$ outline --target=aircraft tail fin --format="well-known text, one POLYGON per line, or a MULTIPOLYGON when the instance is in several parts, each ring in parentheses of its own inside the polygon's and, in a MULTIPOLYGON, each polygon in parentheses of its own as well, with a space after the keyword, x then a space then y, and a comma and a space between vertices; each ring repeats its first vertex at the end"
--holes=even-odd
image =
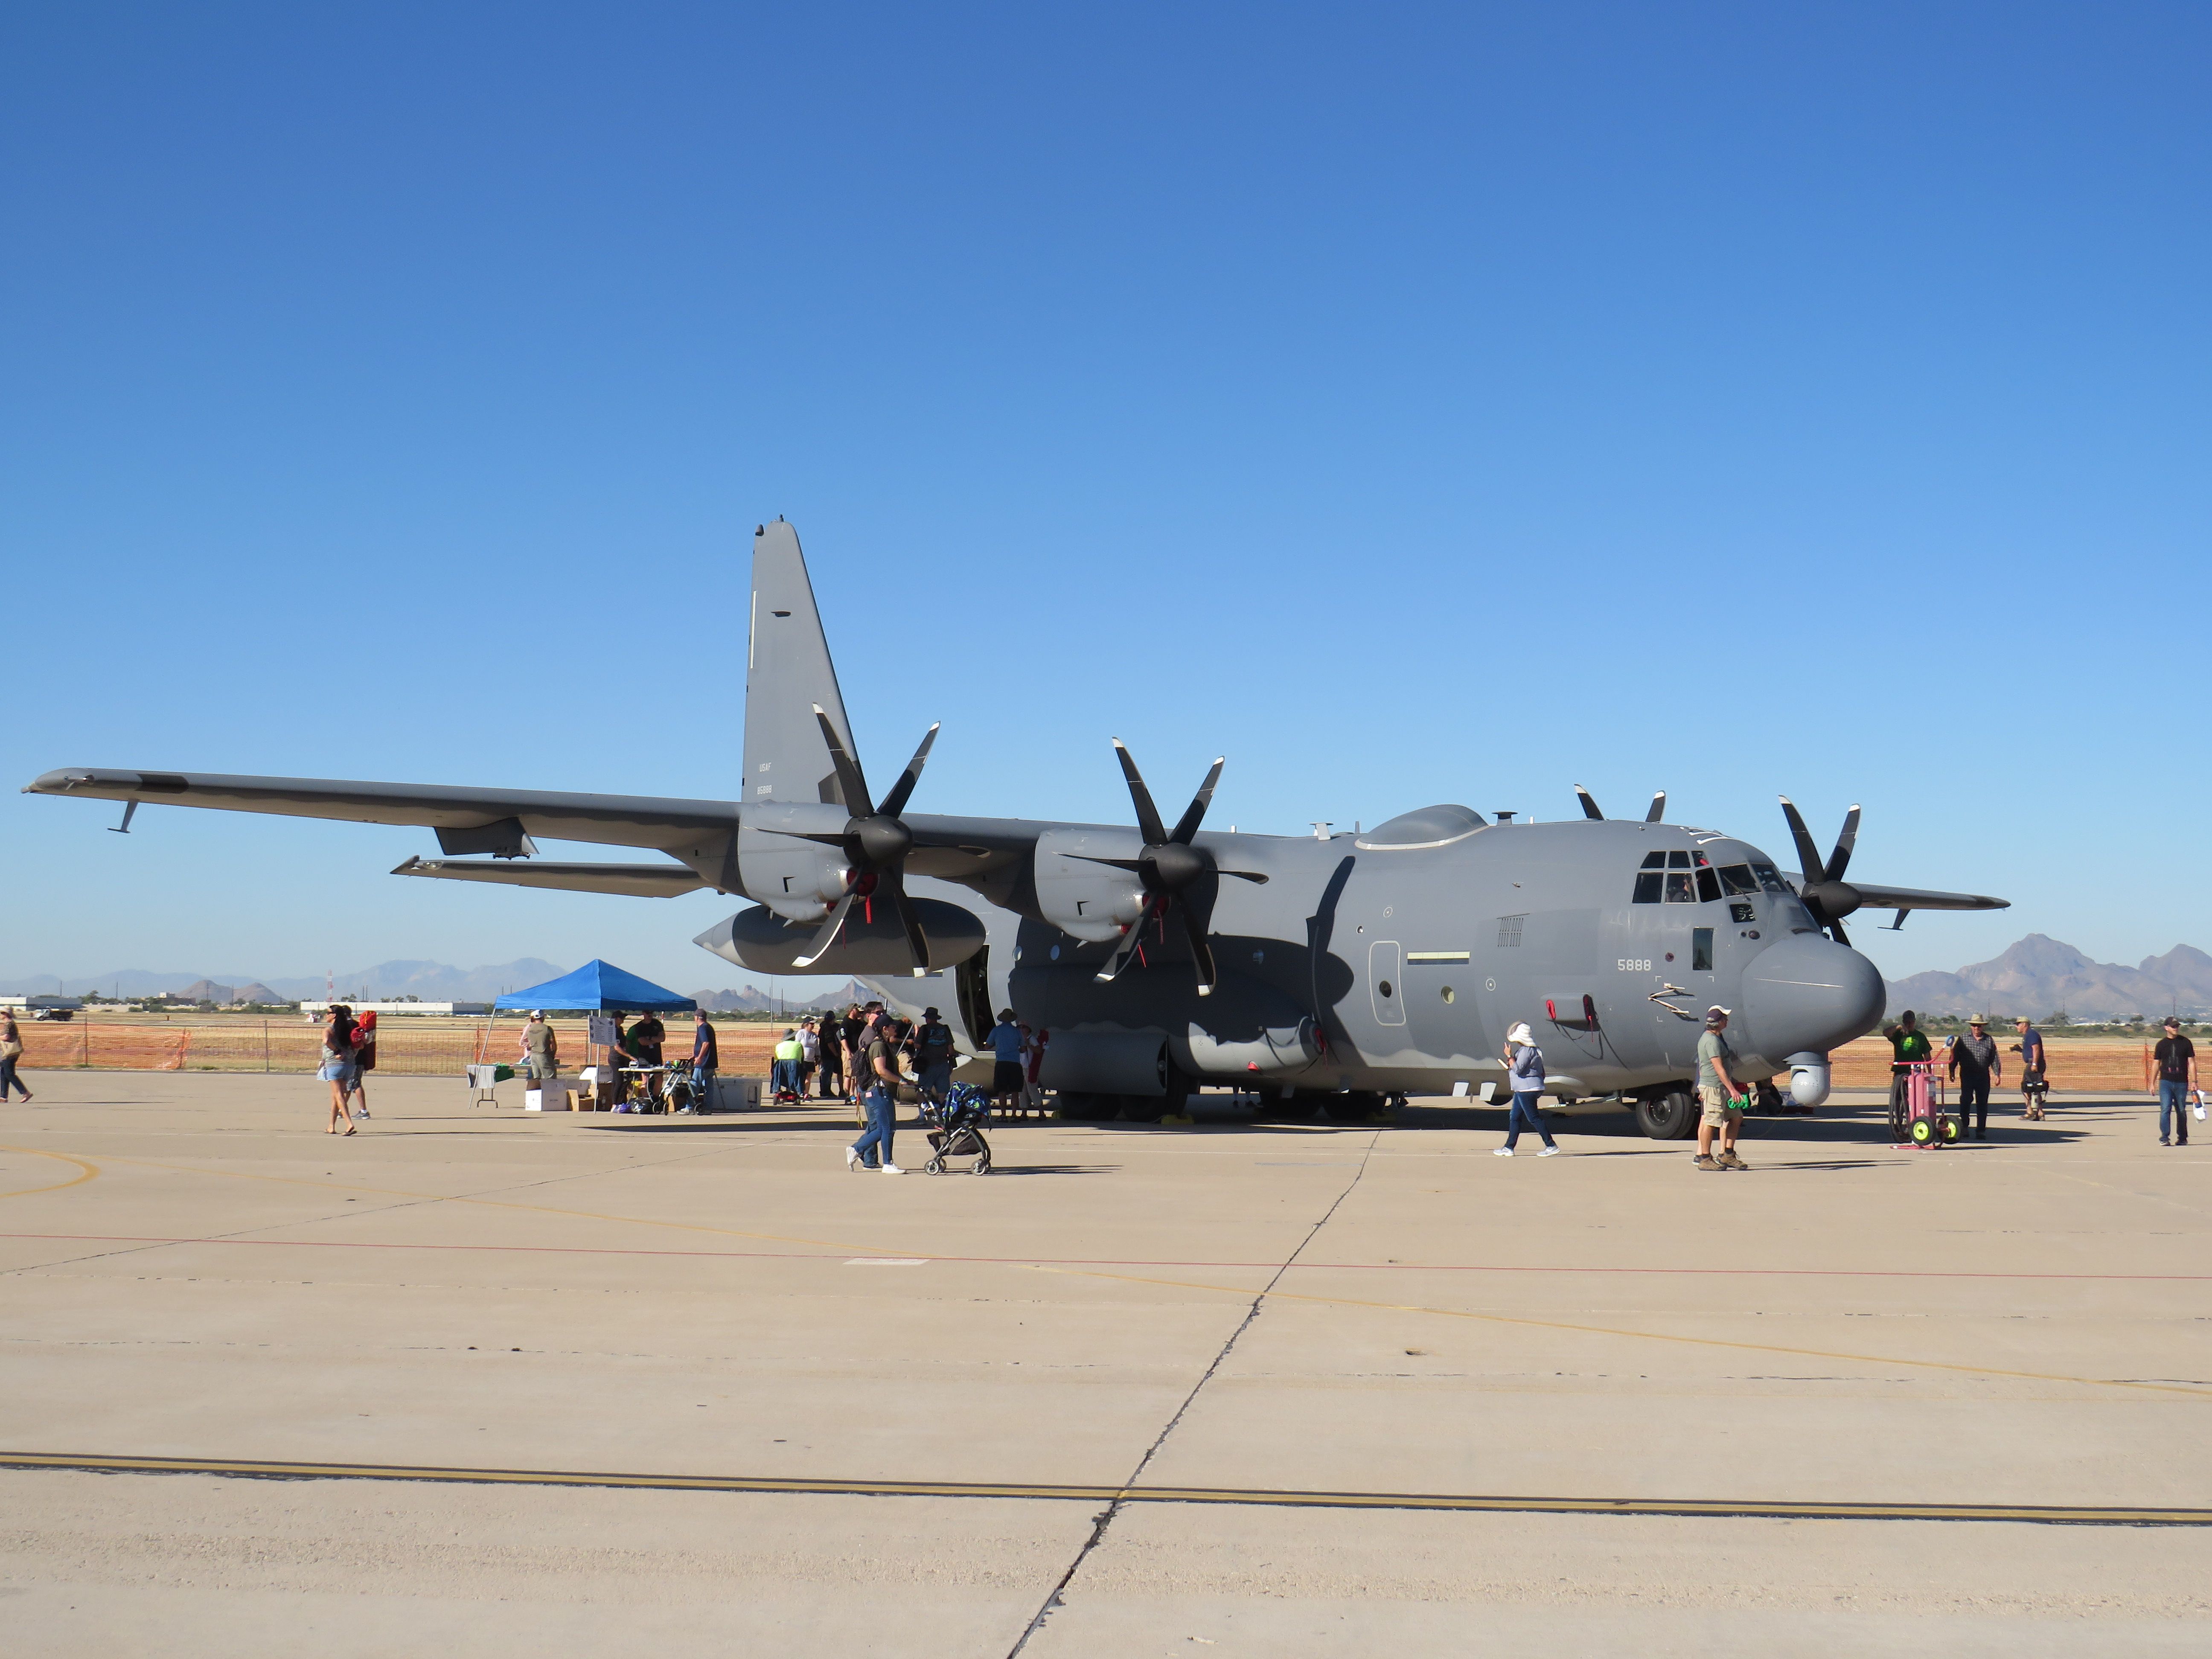
POLYGON ((855 748, 811 586, 794 527, 781 519, 757 528, 752 573, 741 799, 748 805, 766 802, 844 802, 836 771, 814 711, 818 705, 849 752, 855 748))

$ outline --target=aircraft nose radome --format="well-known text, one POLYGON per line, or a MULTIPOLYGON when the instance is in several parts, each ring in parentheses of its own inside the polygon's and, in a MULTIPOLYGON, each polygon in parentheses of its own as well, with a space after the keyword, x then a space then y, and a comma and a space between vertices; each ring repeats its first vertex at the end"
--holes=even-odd
POLYGON ((1747 1042, 1740 1044, 1779 1063, 1796 1052, 1826 1053, 1876 1026, 1886 1005, 1887 990, 1879 970, 1863 956, 1820 934, 1798 934, 1773 944, 1753 959, 1743 976, 1741 1021, 1747 1042))

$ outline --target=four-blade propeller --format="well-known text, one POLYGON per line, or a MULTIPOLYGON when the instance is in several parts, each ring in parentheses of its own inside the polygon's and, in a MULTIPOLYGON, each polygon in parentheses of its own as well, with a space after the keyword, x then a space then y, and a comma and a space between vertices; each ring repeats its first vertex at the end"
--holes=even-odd
POLYGON ((915 843, 911 830, 899 818, 919 779, 941 724, 932 724, 908 766, 880 804, 874 805, 857 757, 848 753, 822 706, 812 708, 829 749, 849 820, 836 840, 847 857, 848 866, 844 893, 805 952, 793 962, 802 970, 825 955, 834 945, 856 902, 861 906, 864 921, 872 921, 873 903, 879 897, 893 909, 906 935, 915 977, 928 973, 928 941, 903 886, 904 863, 915 843))
POLYGON ((1218 757, 1185 812, 1172 830, 1166 830, 1134 761, 1117 738, 1113 743, 1132 796, 1143 845, 1135 859, 1073 855, 1136 873, 1144 888, 1145 907, 1106 965, 1095 975, 1097 982, 1111 982, 1142 952, 1141 939, 1146 925, 1158 922, 1164 931, 1166 912, 1174 908, 1183 922, 1197 973, 1199 994, 1210 995, 1217 982, 1216 967, 1207 939, 1206 918, 1199 915, 1188 890, 1211 874, 1231 876, 1262 884, 1267 878, 1261 873, 1218 868, 1210 850, 1193 844, 1224 767, 1224 758, 1218 757))
POLYGON ((1796 805, 1785 795, 1779 799, 1798 853, 1802 874, 1800 896, 1816 923, 1826 928, 1836 942, 1848 946, 1850 943, 1840 920, 1857 909, 1863 902, 1861 892, 1843 880, 1852 854, 1861 817, 1860 805, 1851 805, 1834 848, 1824 862, 1796 805))

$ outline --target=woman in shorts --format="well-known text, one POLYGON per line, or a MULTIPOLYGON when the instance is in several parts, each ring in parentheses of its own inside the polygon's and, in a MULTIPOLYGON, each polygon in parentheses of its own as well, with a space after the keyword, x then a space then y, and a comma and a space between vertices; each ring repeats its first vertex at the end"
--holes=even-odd
POLYGON ((13 1011, 0 1009, 0 1103, 5 1103, 11 1090, 20 1091, 26 1103, 34 1097, 17 1075, 17 1065, 25 1049, 13 1011))
POLYGON ((331 1091, 330 1119, 325 1133, 351 1135, 357 1132, 347 1118, 347 1097, 356 1075, 353 1062, 356 1045, 356 1030, 349 1007, 336 1004, 330 1011, 325 1027, 321 1063, 317 1076, 329 1084, 331 1091))

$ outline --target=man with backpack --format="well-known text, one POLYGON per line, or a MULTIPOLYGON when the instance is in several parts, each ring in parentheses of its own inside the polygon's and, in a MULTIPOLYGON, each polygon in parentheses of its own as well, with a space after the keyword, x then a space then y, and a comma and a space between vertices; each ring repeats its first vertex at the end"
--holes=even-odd
POLYGON ((2185 1146, 2188 1143, 2188 1094, 2197 1085, 2197 1062, 2192 1042, 2181 1034, 2179 1018, 2170 1017, 2164 1021, 2164 1036, 2153 1052, 2158 1074, 2160 1145, 2185 1146))
POLYGON ((940 1020, 937 1008, 928 1007, 913 1033, 913 1056, 920 1091, 933 1103, 942 1104, 949 1092, 955 1054, 952 1033, 940 1020))

